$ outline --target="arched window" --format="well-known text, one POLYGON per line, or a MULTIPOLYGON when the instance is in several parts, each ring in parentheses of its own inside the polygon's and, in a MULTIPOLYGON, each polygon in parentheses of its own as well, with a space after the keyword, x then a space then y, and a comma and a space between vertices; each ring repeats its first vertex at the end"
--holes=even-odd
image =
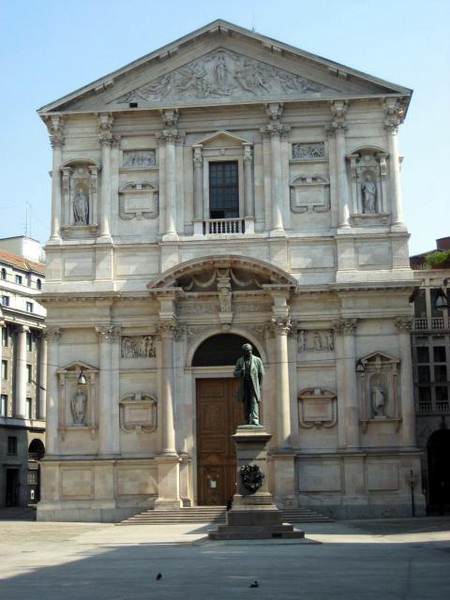
MULTIPOLYGON (((207 339, 201 343, 196 352, 193 359, 193 366, 223 366, 227 365, 234 366, 237 360, 242 354, 242 345, 249 342, 246 338, 235 334, 217 334, 207 339)), ((258 348, 253 348, 254 355, 259 356, 258 348)))

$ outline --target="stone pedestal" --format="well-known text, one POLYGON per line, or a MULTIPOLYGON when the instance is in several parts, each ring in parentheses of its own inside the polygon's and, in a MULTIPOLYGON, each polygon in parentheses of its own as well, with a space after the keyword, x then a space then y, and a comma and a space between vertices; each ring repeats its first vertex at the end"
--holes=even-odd
POLYGON ((209 533, 210 539, 218 540, 235 539, 304 538, 304 532, 295 530, 291 524, 283 523, 281 511, 274 505, 272 495, 268 490, 267 471, 267 453, 266 446, 272 436, 262 426, 251 426, 243 425, 238 427, 232 438, 236 445, 237 467, 236 477, 237 491, 233 498, 232 508, 227 512, 227 520, 226 525, 219 526, 217 531, 209 533))

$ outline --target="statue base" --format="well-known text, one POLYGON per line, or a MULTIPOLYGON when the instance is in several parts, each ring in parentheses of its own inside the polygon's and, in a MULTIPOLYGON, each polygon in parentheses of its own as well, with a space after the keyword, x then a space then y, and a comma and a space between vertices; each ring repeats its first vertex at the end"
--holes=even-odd
POLYGON ((267 451, 266 447, 271 438, 263 426, 240 425, 232 438, 236 446, 237 467, 236 478, 237 491, 233 498, 232 508, 228 511, 226 525, 220 525, 216 531, 209 533, 209 538, 213 540, 265 539, 278 538, 286 539, 299 538, 304 538, 304 532, 297 530, 289 523, 283 523, 282 513, 275 505, 271 494, 268 489, 267 451))

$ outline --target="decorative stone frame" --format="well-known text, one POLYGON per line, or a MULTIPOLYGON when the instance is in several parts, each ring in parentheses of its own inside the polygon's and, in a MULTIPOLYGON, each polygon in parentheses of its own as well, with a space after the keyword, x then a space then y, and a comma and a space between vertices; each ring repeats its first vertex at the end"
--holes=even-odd
POLYGON ((223 130, 220 130, 193 145, 194 184, 194 202, 197 208, 194 212, 194 234, 203 235, 203 223, 210 220, 210 201, 209 164, 213 162, 237 162, 238 170, 239 219, 245 220, 245 233, 254 233, 253 176, 253 143, 223 130), (195 171, 199 172, 201 180, 196 183, 196 175, 195 171))
POLYGON ((158 404, 156 399, 153 395, 143 392, 131 393, 122 397, 119 403, 119 412, 120 426, 121 430, 127 433, 136 432, 153 433, 157 428, 157 412, 158 404))
POLYGON ((321 175, 300 175, 291 181, 290 186, 290 199, 291 211, 295 213, 316 212, 326 212, 330 210, 330 183, 328 179, 321 175))
POLYGON ((74 235, 76 236, 91 235, 96 233, 98 226, 97 221, 98 199, 98 175, 101 167, 94 161, 87 159, 77 159, 65 163, 60 169, 62 176, 62 186, 61 190, 62 196, 62 233, 68 236, 74 235), (75 223, 74 212, 74 203, 75 197, 78 192, 82 192, 87 196, 88 204, 88 217, 85 223, 75 223))
POLYGON ((121 219, 126 220, 137 219, 135 220, 148 219, 154 219, 158 217, 159 213, 159 201, 158 192, 154 185, 147 181, 142 182, 128 182, 122 186, 119 191, 119 214, 121 219))
POLYGON ((98 426, 98 369, 81 361, 70 363, 70 364, 58 370, 57 373, 59 384, 59 400, 58 430, 63 440, 68 432, 78 431, 82 430, 90 432, 92 439, 95 439, 98 426), (85 392, 87 399, 85 416, 82 423, 75 423, 71 410, 71 404, 73 397, 81 388, 85 392), (78 381, 81 371, 86 379, 86 384, 79 384, 78 381))
POLYGON ((360 225, 385 224, 389 222, 390 214, 388 210, 386 177, 387 173, 387 162, 388 155, 381 150, 372 148, 363 148, 348 155, 347 159, 349 163, 350 177, 350 186, 352 197, 352 222, 356 225, 360 225), (366 207, 364 202, 362 186, 367 176, 375 184, 376 190, 375 204, 372 210, 366 207))
POLYGON ((381 352, 376 352, 362 358, 358 362, 363 368, 358 374, 358 387, 360 402, 360 419, 362 430, 366 431, 369 423, 383 423, 392 422, 396 424, 396 429, 398 432, 400 426, 401 420, 399 394, 399 370, 400 360, 381 352), (380 387, 384 395, 382 414, 378 414, 374 406, 373 391, 375 386, 380 387))
POLYGON ((319 428, 323 427, 327 428, 331 428, 335 426, 337 422, 337 398, 336 393, 329 389, 325 388, 316 387, 314 388, 307 388, 300 391, 298 395, 298 406, 299 424, 302 428, 309 429, 314 427, 319 428))

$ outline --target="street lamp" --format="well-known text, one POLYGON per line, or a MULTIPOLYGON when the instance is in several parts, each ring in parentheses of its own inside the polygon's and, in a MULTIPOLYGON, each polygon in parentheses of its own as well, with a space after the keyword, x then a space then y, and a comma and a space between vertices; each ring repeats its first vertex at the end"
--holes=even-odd
MULTIPOLYGON (((442 288, 437 290, 434 302, 435 308, 437 310, 448 310, 449 306, 448 302, 448 298, 446 294, 442 288)), ((446 288, 447 287, 448 279, 446 278, 443 282, 443 286, 446 288)))

